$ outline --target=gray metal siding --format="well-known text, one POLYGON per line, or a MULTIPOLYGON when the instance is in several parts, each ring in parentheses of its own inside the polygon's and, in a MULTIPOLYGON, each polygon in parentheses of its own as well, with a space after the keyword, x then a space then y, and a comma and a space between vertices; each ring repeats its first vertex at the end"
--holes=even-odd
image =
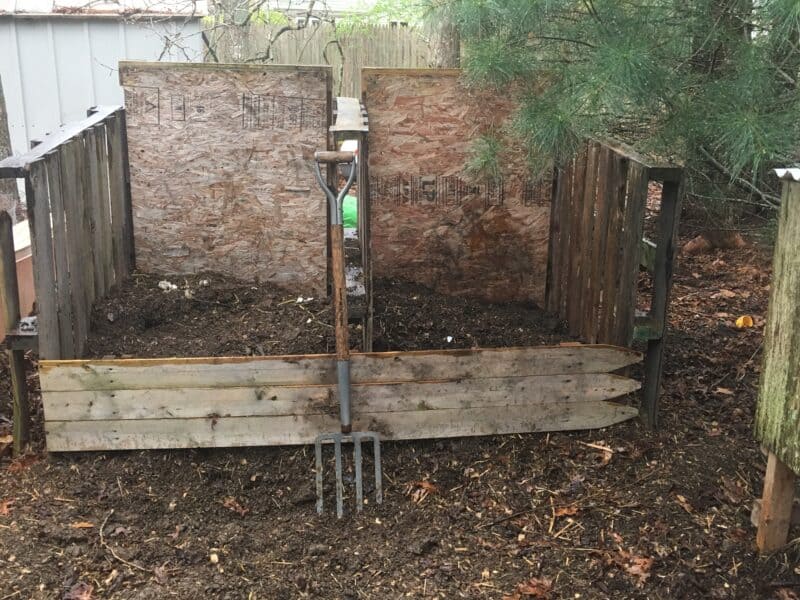
POLYGON ((30 140, 39 138, 63 123, 84 117, 87 107, 99 104, 122 104, 122 91, 118 84, 117 65, 119 60, 155 60, 202 61, 202 41, 199 34, 201 27, 200 20, 169 19, 130 21, 106 17, 62 17, 56 16, 24 17, 7 15, 0 17, 0 70, 6 99, 12 148, 15 153, 24 152, 29 146, 30 140), (181 47, 174 47, 165 52, 161 32, 181 33, 181 47))

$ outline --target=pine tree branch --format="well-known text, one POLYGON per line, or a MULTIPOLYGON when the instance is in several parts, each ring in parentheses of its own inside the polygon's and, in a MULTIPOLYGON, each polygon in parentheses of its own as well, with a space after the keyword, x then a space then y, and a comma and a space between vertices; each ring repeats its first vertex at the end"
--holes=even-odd
POLYGON ((740 186, 759 196, 765 203, 772 208, 779 208, 781 201, 778 197, 763 191, 758 188, 750 182, 738 176, 734 176, 727 168, 718 161, 703 147, 699 145, 698 149, 709 162, 713 166, 720 172, 728 177, 740 186))

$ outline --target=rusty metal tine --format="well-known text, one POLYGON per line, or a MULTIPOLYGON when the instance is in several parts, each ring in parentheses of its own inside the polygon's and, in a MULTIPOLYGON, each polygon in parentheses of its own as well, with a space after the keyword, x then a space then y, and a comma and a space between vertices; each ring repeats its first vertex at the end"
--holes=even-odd
POLYGON ((335 466, 336 482, 336 488, 337 518, 342 518, 343 514, 343 499, 344 489, 342 469, 342 439, 341 435, 335 435, 334 440, 335 466))
POLYGON ((318 514, 322 514, 323 510, 323 479, 322 446, 322 442, 320 438, 315 441, 316 469, 316 484, 317 500, 316 509, 318 514))
POLYGON ((373 434, 374 446, 374 457, 375 479, 375 487, 376 503, 381 504, 383 499, 382 486, 382 474, 381 459, 380 440, 378 434, 373 434))
POLYGON ((362 459, 361 436, 355 435, 353 437, 354 451, 354 464, 355 474, 356 496, 356 510, 360 512, 363 507, 363 489, 362 466, 362 459))

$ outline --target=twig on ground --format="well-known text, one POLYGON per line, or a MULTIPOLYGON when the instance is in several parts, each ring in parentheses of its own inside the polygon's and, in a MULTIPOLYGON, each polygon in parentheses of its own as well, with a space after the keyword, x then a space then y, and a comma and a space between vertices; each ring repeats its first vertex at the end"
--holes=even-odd
POLYGON ((103 532, 106 525, 109 519, 114 513, 114 508, 110 511, 104 520, 99 530, 100 544, 104 548, 119 562, 133 568, 150 574, 154 574, 153 570, 146 568, 124 559, 118 555, 115 551, 105 540, 103 532))

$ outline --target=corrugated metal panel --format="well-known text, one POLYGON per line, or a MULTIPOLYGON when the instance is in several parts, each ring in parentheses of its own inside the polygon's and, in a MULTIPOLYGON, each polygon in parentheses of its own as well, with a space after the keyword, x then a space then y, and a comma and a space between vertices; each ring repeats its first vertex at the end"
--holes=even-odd
POLYGON ((0 14, 15 14, 38 15, 42 14, 83 15, 89 14, 96 15, 184 15, 206 16, 208 13, 207 0, 114 0, 90 2, 83 0, 0 0, 0 14))
POLYGON ((30 140, 39 138, 65 122, 82 119, 88 106, 120 104, 124 101, 118 82, 117 65, 119 60, 203 61, 200 19, 185 20, 181 19, 125 21, 121 19, 82 17, 38 17, 0 16, 0 72, 6 99, 12 148, 15 154, 28 150, 30 140), (164 34, 179 42, 165 52, 164 34))

